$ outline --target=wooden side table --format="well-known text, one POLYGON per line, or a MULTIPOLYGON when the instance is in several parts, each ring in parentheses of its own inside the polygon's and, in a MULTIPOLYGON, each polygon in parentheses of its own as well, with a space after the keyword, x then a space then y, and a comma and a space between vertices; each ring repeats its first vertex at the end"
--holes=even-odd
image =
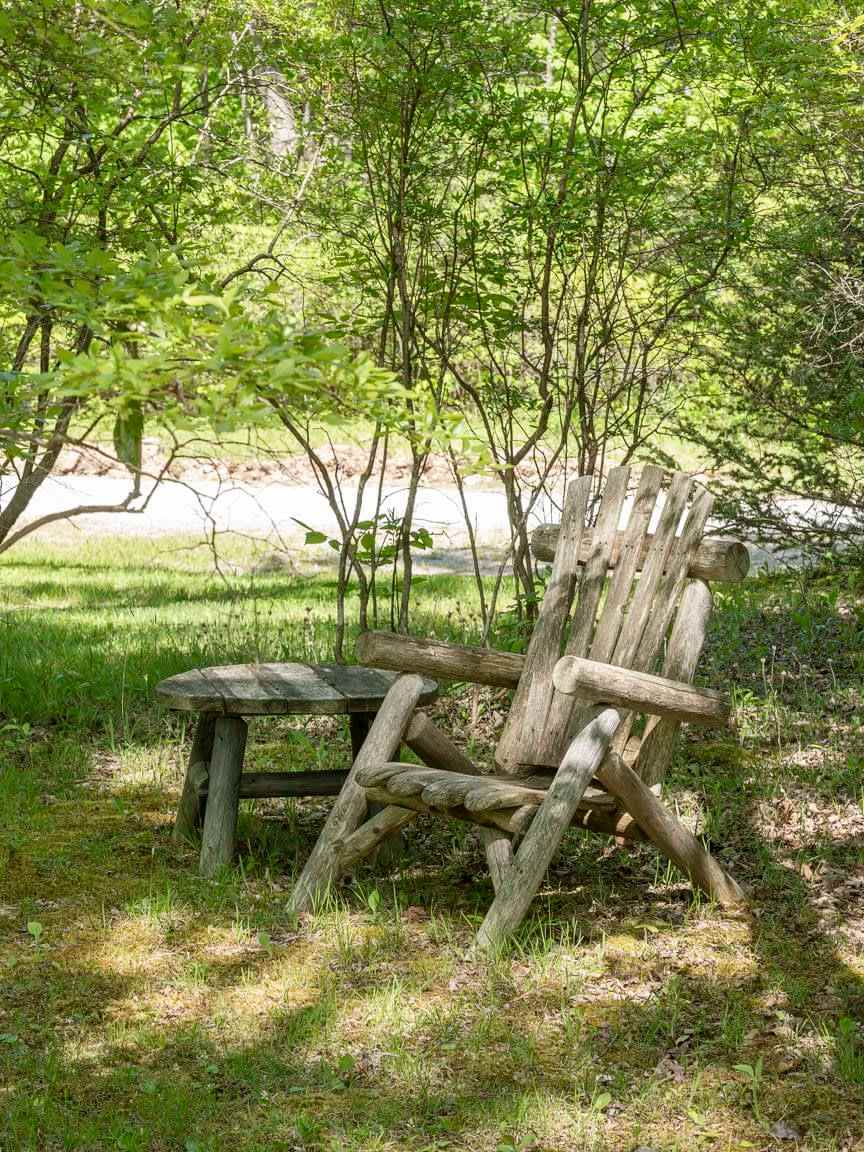
MULTIPOLYGON (((188 838, 203 826, 199 872, 210 878, 233 859, 239 799, 247 798, 338 795, 349 771, 242 773, 248 727, 244 716, 348 714, 353 756, 357 755, 381 702, 398 674, 359 666, 276 663, 233 665, 191 670, 160 682, 155 689, 158 700, 170 709, 200 714, 172 835, 177 842, 188 838)), ((430 704, 437 696, 437 682, 426 679, 420 704, 430 704)))

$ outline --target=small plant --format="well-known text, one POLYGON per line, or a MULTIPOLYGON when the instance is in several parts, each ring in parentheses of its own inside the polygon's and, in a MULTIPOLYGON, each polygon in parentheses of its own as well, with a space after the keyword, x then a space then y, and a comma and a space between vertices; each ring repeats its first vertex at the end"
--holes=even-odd
POLYGON ((761 1055, 753 1065, 744 1063, 734 1065, 734 1070, 738 1072, 743 1078, 750 1094, 753 1113, 757 1121, 761 1123, 761 1115, 759 1099, 763 1081, 763 1063, 761 1055))
POLYGON ((29 740, 32 735, 32 729, 30 724, 25 722, 8 721, 0 725, 0 737, 8 741, 12 744, 22 744, 29 740))
POLYGON ((864 1087, 864 1049, 857 1024, 852 1018, 843 1017, 838 1021, 835 1036, 835 1059, 837 1070, 841 1078, 848 1083, 864 1087))
POLYGON ((297 1135, 304 1143, 315 1140, 319 1136, 323 1129, 322 1123, 313 1116, 307 1113, 302 1113, 295 1119, 295 1128, 297 1135))
MULTIPOLYGON (((379 626, 379 598, 387 605, 390 628, 395 629, 403 613, 403 590, 399 579, 406 576, 399 566, 404 565, 406 549, 411 556, 418 551, 429 551, 433 546, 433 537, 426 527, 413 527, 410 519, 401 517, 384 509, 371 518, 358 520, 353 523, 342 520, 340 536, 330 536, 294 517, 295 522, 305 530, 305 544, 315 546, 325 544, 340 556, 338 591, 340 614, 344 614, 345 601, 352 573, 357 576, 361 623, 367 619, 367 613, 371 612, 372 627, 379 626)), ((337 660, 340 656, 344 621, 336 645, 337 660)))
POLYGON ((603 1112, 608 1108, 612 1101, 612 1096, 610 1092, 606 1091, 602 1091, 592 1096, 590 1107, 595 1114, 599 1114, 603 1112))
POLYGON ((514 1136, 507 1136, 496 1147, 495 1152, 526 1152, 527 1149, 536 1147, 532 1137, 521 1138, 514 1136))
POLYGON ((327 1090, 338 1092, 344 1091, 348 1086, 356 1066, 354 1058, 349 1054, 343 1054, 334 1065, 322 1062, 319 1068, 322 1082, 327 1090))
POLYGON ((41 922, 35 920, 27 921, 26 929, 33 941, 34 946, 38 947, 42 939, 44 930, 41 922))

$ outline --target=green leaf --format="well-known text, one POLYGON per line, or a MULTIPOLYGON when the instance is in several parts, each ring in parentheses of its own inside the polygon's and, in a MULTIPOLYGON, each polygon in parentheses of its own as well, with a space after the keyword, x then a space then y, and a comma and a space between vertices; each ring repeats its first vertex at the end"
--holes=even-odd
POLYGON ((117 413, 113 436, 114 447, 118 460, 132 472, 139 472, 141 468, 143 432, 144 423, 141 403, 133 402, 117 413))

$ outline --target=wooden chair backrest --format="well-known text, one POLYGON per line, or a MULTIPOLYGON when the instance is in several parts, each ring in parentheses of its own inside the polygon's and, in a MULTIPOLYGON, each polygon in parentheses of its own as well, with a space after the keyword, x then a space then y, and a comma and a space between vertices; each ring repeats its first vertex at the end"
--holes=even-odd
MULTIPOLYGON (((688 583, 693 586, 685 625, 670 637, 663 673, 690 680, 701 649, 710 608, 710 592, 701 581, 688 581, 687 570, 702 537, 714 498, 683 472, 667 476, 658 466, 644 466, 624 528, 618 531, 626 506, 630 473, 629 466, 610 470, 593 528, 587 524, 592 478, 580 477, 568 486, 552 571, 527 651, 526 662, 495 757, 501 771, 513 774, 542 767, 557 767, 568 743, 590 715, 590 707, 556 691, 551 678, 556 662, 564 653, 649 672, 658 670, 665 642, 688 583), (579 563, 584 534, 591 533, 591 546, 584 564, 579 563)), ((672 746, 668 727, 649 721, 635 751, 627 746, 634 717, 620 728, 615 748, 632 761, 650 748, 650 776, 661 777, 672 746)))

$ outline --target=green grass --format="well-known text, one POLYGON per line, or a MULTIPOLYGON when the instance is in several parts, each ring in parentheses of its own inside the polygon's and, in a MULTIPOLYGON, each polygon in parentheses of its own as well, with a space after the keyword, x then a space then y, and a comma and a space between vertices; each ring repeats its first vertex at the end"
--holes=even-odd
MULTIPOLYGON (((100 541, 71 548, 35 544, 8 555, 0 568, 0 1149, 199 1152, 308 1149, 669 1150, 801 1147, 826 1152, 861 1146, 864 1093, 864 590, 855 571, 755 581, 721 594, 702 677, 735 695, 738 735, 686 737, 670 779, 669 800, 697 822, 720 857, 755 894, 755 917, 729 917, 702 900, 647 847, 625 849, 573 833, 551 871, 532 920, 508 952, 489 963, 466 959, 467 948, 492 892, 471 830, 428 820, 408 826, 402 867, 388 873, 366 868, 314 915, 293 926, 283 912, 292 877, 312 847, 328 802, 263 802, 242 812, 238 864, 215 883, 197 878, 194 850, 173 848, 168 834, 190 733, 184 721, 155 707, 151 688, 161 678, 193 665, 253 659, 325 659, 333 640, 332 583, 326 574, 219 580, 204 553, 165 543, 100 541)), ((349 756, 348 733, 336 719, 256 721, 250 731, 249 768, 342 767, 349 756)), ((470 641, 478 628, 469 580, 430 576, 417 582, 414 629, 470 641)), ((436 707, 449 729, 487 761, 506 701, 503 692, 461 690, 446 693, 436 707)))

